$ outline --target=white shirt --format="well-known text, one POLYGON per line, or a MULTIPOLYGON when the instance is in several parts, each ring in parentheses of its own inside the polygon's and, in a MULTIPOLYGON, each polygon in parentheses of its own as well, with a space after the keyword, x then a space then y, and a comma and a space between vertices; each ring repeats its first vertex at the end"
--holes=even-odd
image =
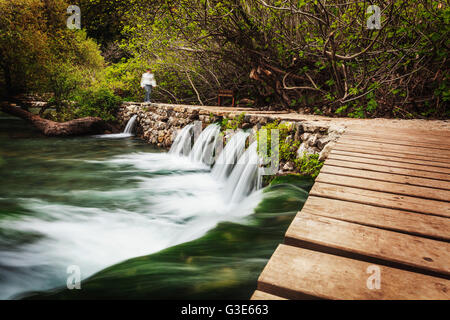
POLYGON ((141 87, 144 87, 146 85, 150 85, 154 87, 156 87, 156 81, 153 73, 149 73, 147 72, 142 75, 141 83, 141 87))

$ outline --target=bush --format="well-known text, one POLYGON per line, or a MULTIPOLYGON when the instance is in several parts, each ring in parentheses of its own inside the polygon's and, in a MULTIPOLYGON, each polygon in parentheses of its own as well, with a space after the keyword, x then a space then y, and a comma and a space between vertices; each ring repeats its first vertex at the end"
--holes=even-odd
POLYGON ((98 89, 89 89, 81 92, 75 97, 77 108, 75 113, 76 117, 99 117, 107 121, 114 121, 117 110, 122 101, 122 99, 114 94, 110 89, 104 88, 98 89))
MULTIPOLYGON (((269 155, 262 155, 267 161, 267 157, 272 157, 271 142, 271 130, 275 129, 279 130, 279 157, 280 161, 285 163, 290 162, 294 163, 295 170, 305 175, 315 178, 317 177, 323 165, 323 161, 319 161, 319 154, 311 154, 305 155, 301 158, 297 158, 297 152, 301 143, 288 138, 292 134, 292 130, 289 125, 285 123, 281 124, 277 120, 260 128, 263 130, 267 130, 267 140, 260 141, 263 143, 267 143, 267 146, 269 155)), ((258 151, 259 149, 259 131, 257 135, 258 145, 258 151)))
POLYGON ((225 118, 221 119, 223 120, 219 123, 221 127, 222 132, 223 131, 230 130, 236 131, 241 126, 244 121, 245 117, 245 113, 242 113, 233 119, 225 118))
POLYGON ((143 97, 143 91, 140 86, 140 80, 146 66, 145 64, 137 59, 131 59, 127 61, 124 58, 123 61, 109 66, 105 70, 105 79, 108 87, 117 95, 123 98, 121 99, 132 101, 140 101, 143 97))
POLYGON ((302 173, 310 176, 315 179, 318 175, 319 174, 322 167, 323 167, 324 163, 323 161, 319 161, 319 155, 317 154, 305 154, 302 158, 298 158, 294 160, 295 165, 302 173))
MULTIPOLYGON (((291 128, 286 123, 280 124, 279 121, 275 121, 262 127, 261 130, 267 130, 267 141, 262 140, 261 142, 266 143, 269 155, 267 156, 272 157, 271 142, 271 130, 279 130, 279 152, 280 160, 285 162, 289 161, 293 161, 296 157, 296 152, 299 147, 299 143, 294 141, 287 139, 291 132, 291 128)), ((258 146, 258 150, 260 149, 259 147, 260 139, 258 130, 257 136, 258 146)))

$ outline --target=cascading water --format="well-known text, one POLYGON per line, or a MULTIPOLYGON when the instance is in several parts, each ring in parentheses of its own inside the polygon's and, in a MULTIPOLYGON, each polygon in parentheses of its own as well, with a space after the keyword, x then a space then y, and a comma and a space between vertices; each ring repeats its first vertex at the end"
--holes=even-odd
POLYGON ((225 147, 222 152, 219 156, 212 171, 212 175, 217 179, 224 180, 229 177, 233 169, 245 150, 246 141, 250 134, 241 130, 232 136, 225 147))
POLYGON ((189 156, 193 162, 202 162, 207 165, 212 165, 214 162, 214 153, 216 146, 217 141, 220 133, 220 126, 216 124, 212 124, 207 127, 200 135, 195 143, 189 156))
POLYGON ((123 132, 118 134, 109 134, 99 135, 93 136, 96 138, 102 138, 115 139, 126 138, 134 136, 133 131, 136 123, 137 117, 137 115, 133 115, 127 123, 127 124, 123 132))
POLYGON ((253 142, 250 146, 240 158, 231 173, 226 182, 225 193, 231 203, 237 203, 239 202, 253 192, 260 188, 260 176, 259 159, 257 151, 257 142, 253 142))
POLYGON ((137 116, 138 115, 133 115, 129 121, 128 122, 123 132, 125 134, 129 134, 131 135, 133 131, 136 122, 137 116))
MULTIPOLYGON (((211 172, 213 178, 224 182, 224 192, 229 203, 237 203, 241 201, 250 194, 261 187, 261 171, 259 167, 259 159, 257 151, 257 144, 255 141, 246 151, 245 148, 246 141, 250 134, 241 130, 234 134, 223 150, 218 156, 214 154, 217 150, 216 146, 220 137, 220 128, 217 124, 212 124, 203 131, 195 143, 189 155, 190 160, 197 163, 203 163, 207 165, 214 163, 214 156, 218 157, 217 158, 211 172)), ((190 150, 190 146, 193 135, 193 129, 194 125, 190 124, 181 130, 177 136, 171 149, 170 153, 178 155, 187 155, 186 150, 190 150)))
POLYGON ((177 155, 180 156, 188 156, 191 150, 194 125, 193 124, 189 124, 180 131, 176 137, 169 152, 171 154, 177 155))

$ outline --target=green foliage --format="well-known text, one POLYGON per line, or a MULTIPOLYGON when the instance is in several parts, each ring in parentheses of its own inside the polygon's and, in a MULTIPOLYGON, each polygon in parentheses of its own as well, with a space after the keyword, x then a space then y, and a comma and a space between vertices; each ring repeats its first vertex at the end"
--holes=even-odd
POLYGON ((377 112, 378 104, 377 100, 374 93, 370 92, 367 96, 365 101, 363 103, 365 104, 360 105, 356 102, 350 102, 343 105, 339 107, 335 110, 335 114, 341 115, 345 115, 351 118, 365 118, 373 116, 377 112))
POLYGON ((352 109, 352 111, 348 113, 348 117, 353 118, 365 118, 365 114, 364 110, 365 110, 364 106, 358 106, 357 104, 353 104, 354 106, 352 109))
POLYGON ((335 110, 335 113, 339 115, 340 115, 346 111, 349 105, 347 104, 345 104, 341 106, 335 110))
POLYGON ((76 98, 76 102, 77 108, 75 114, 78 117, 99 117, 107 121, 111 121, 115 120, 115 115, 119 106, 122 102, 121 98, 115 95, 110 89, 104 88, 98 89, 91 89, 81 92, 76 98))
POLYGON ((267 145, 267 155, 260 154, 262 157, 266 157, 271 158, 273 154, 273 150, 271 149, 272 143, 272 130, 277 130, 279 135, 280 160, 284 159, 281 153, 285 152, 284 156, 290 159, 290 153, 289 149, 290 142, 286 143, 287 138, 291 131, 291 127, 286 123, 281 123, 277 120, 266 125, 261 127, 261 129, 257 132, 258 150, 259 152, 261 143, 267 145), (266 139, 264 136, 260 137, 260 133, 262 130, 267 132, 266 139))
POLYGON ((167 101, 198 103, 196 90, 203 101, 213 101, 219 88, 232 88, 261 105, 279 104, 287 108, 306 107, 316 114, 335 114, 353 117, 395 116, 395 105, 405 110, 414 109, 428 115, 427 108, 434 108, 433 116, 442 116, 448 97, 447 90, 440 86, 449 70, 445 63, 448 59, 449 6, 439 1, 415 0, 413 5, 404 0, 361 2, 328 1, 319 11, 316 2, 300 1, 275 1, 266 6, 257 0, 243 1, 143 1, 134 3, 125 13, 122 48, 133 59, 138 59, 148 64, 161 66, 155 74, 163 80, 159 97, 167 101), (378 5, 382 11, 382 30, 366 29, 367 8, 369 4, 378 5), (401 94, 395 94, 392 89, 397 90, 401 94))
POLYGON ((105 70, 105 80, 108 87, 125 100, 136 101, 141 101, 143 98, 143 92, 140 85, 141 76, 146 67, 143 62, 138 59, 131 59, 127 61, 125 60, 109 66, 105 70))
POLYGON ((34 0, 0 0, 0 71, 2 76, 0 88, 7 90, 2 94, 14 94, 33 84, 41 75, 40 68, 43 64, 44 57, 48 47, 49 37, 46 28, 41 25, 45 17, 42 1, 34 0))
POLYGON ((63 107, 70 99, 72 97, 73 91, 77 89, 83 82, 81 75, 76 71, 76 69, 69 65, 64 63, 56 63, 51 65, 48 69, 48 74, 49 76, 48 81, 45 85, 47 90, 46 91, 53 93, 53 96, 50 98, 49 103, 57 108, 63 107))
POLYGON ((51 102, 58 110, 68 105, 68 101, 75 90, 90 86, 97 81, 104 66, 104 61, 101 55, 97 44, 91 39, 87 38, 86 33, 81 30, 69 30, 66 25, 68 3, 64 0, 56 0, 45 2, 34 0, 0 0, 0 56, 0 74, 7 90, 4 94, 25 93, 39 93, 52 94, 51 102))
POLYGON ((244 121, 245 117, 245 113, 242 113, 233 119, 225 118, 224 117, 220 123, 221 129, 222 131, 231 130, 236 131, 241 126, 244 121))
POLYGON ((450 30, 450 9, 447 3, 439 1, 416 0, 412 3, 404 0, 384 1, 376 0, 369 3, 382 8, 382 30, 369 30, 366 26, 368 2, 356 1, 345 2, 332 0, 318 10, 317 3, 309 1, 274 1, 268 6, 256 0, 243 1, 131 0, 126 2, 117 0, 74 0, 82 7, 84 32, 68 30, 65 25, 67 0, 0 0, 0 92, 11 94, 23 92, 53 93, 55 104, 65 104, 73 87, 106 86, 123 99, 141 101, 144 95, 139 85, 141 75, 147 67, 152 68, 159 85, 152 94, 155 100, 173 103, 208 104, 215 100, 218 89, 234 89, 239 100, 250 98, 258 106, 279 105, 285 108, 301 108, 316 114, 347 116, 356 118, 377 117, 408 117, 418 115, 429 117, 447 117, 449 96, 448 41, 450 30), (103 55, 110 64, 102 73, 104 62, 96 43, 87 37, 86 32, 102 45, 103 55))
POLYGON ((292 140, 292 129, 289 124, 285 123, 280 123, 279 121, 275 121, 264 126, 257 132, 258 150, 261 156, 266 163, 274 156, 274 150, 272 150, 272 130, 277 130, 279 137, 279 160, 284 163, 289 162, 295 162, 297 155, 297 151, 300 146, 300 142, 292 140), (260 148, 261 144, 265 144, 267 147, 267 154, 262 153, 260 148), (261 130, 265 130, 267 134, 266 138, 260 135, 261 130))
POLYGON ((121 34, 125 21, 125 13, 128 8, 133 5, 136 0, 130 0, 126 1, 120 0, 74 0, 70 3, 80 6, 82 14, 82 26, 87 32, 89 37, 94 38, 100 43, 105 50, 113 43, 122 39, 122 34, 121 34))
POLYGON ((371 113, 373 112, 377 109, 378 105, 377 101, 373 92, 372 92, 367 95, 368 102, 367 100, 366 112, 371 113))
POLYGON ((318 175, 319 174, 322 167, 323 167, 324 163, 323 161, 319 161, 319 155, 317 154, 305 154, 302 158, 298 158, 293 161, 298 169, 299 167, 299 171, 315 179, 318 175))
POLYGON ((318 107, 314 107, 314 114, 319 115, 323 115, 323 111, 318 107))
POLYGON ((434 91, 434 95, 438 97, 443 101, 447 103, 450 101, 450 88, 449 81, 450 75, 446 75, 446 77, 442 83, 440 83, 438 88, 434 91))
POLYGON ((268 155, 260 154, 267 162, 273 154, 271 147, 272 134, 271 130, 278 130, 279 134, 279 156, 280 162, 286 163, 291 161, 294 165, 294 170, 299 172, 304 175, 310 176, 313 178, 317 177, 323 165, 323 161, 319 161, 319 154, 305 154, 302 158, 298 158, 297 153, 301 143, 300 141, 296 141, 292 139, 293 131, 288 123, 280 123, 279 121, 275 121, 260 128, 262 129, 257 133, 258 149, 259 151, 261 143, 266 143, 268 150, 268 155), (267 130, 267 139, 260 138, 260 133, 263 130, 267 130))

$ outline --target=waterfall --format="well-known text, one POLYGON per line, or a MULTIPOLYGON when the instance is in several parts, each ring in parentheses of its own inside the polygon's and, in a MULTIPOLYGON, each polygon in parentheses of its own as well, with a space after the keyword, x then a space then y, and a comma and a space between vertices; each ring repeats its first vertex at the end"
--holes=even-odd
POLYGON ((192 161, 197 162, 202 162, 208 165, 212 165, 214 162, 214 153, 216 145, 220 132, 220 126, 216 124, 212 124, 207 127, 200 135, 195 143, 189 156, 192 161))
POLYGON ((245 147, 246 141, 250 134, 243 131, 238 131, 228 142, 224 149, 218 158, 215 165, 212 170, 212 174, 215 178, 220 180, 224 180, 230 175, 232 171, 239 159, 245 151, 245 147))
POLYGON ((115 139, 128 138, 134 136, 133 131, 136 122, 137 116, 138 115, 135 115, 131 117, 131 118, 128 122, 123 132, 124 133, 112 134, 95 135, 92 137, 96 138, 107 139, 115 139))
POLYGON ((250 134, 241 130, 236 133, 228 142, 226 146, 219 155, 213 154, 219 150, 216 147, 221 137, 220 132, 220 126, 216 124, 209 125, 199 136, 191 151, 194 124, 190 124, 179 131, 169 152, 169 153, 180 156, 188 156, 191 161, 208 165, 213 165, 215 156, 217 158, 210 174, 217 180, 223 181, 224 185, 224 195, 229 203, 237 203, 261 187, 261 182, 262 178, 259 166, 259 158, 257 150, 257 142, 253 142, 247 150, 245 150, 246 141, 250 134))
POLYGON ((192 144, 192 140, 194 124, 189 124, 180 131, 177 135, 173 143, 169 152, 171 154, 173 154, 183 156, 188 156, 191 150, 192 144))
POLYGON ((128 122, 123 132, 125 134, 132 134, 132 132, 134 128, 137 117, 137 115, 133 115, 129 121, 128 122))
POLYGON ((260 184, 261 179, 260 175, 259 160, 257 149, 257 142, 254 142, 239 159, 233 170, 228 178, 226 182, 225 191, 230 203, 235 203, 240 201, 247 196, 261 187, 260 184))

